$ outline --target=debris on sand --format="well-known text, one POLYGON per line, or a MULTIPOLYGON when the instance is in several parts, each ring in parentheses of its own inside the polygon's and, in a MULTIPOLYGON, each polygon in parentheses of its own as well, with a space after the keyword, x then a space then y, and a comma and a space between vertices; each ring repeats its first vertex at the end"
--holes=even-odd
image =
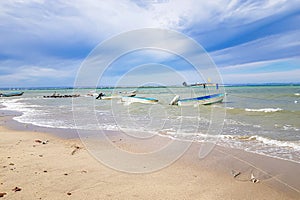
POLYGON ((50 141, 47 140, 45 141, 43 141, 42 144, 46 144, 50 141))
POLYGON ((234 178, 238 177, 241 173, 241 172, 233 170, 232 169, 231 174, 233 175, 233 179, 234 178))
POLYGON ((73 193, 69 192, 68 191, 67 195, 71 195, 73 193))
POLYGON ((75 148, 71 153, 71 155, 74 155, 78 150, 82 149, 82 147, 75 145, 73 146, 71 146, 75 148))
POLYGON ((22 189, 18 187, 14 187, 16 188, 12 189, 12 191, 17 192, 22 190, 22 189))
POLYGON ((255 178, 256 177, 252 174, 254 173, 251 173, 250 181, 252 181, 254 183, 259 183, 261 181, 259 179, 255 178))
POLYGON ((35 140, 36 143, 46 144, 50 141, 47 140, 43 141, 38 139, 35 140))
POLYGON ((7 193, 3 192, 0 192, 0 197, 4 197, 7 193))

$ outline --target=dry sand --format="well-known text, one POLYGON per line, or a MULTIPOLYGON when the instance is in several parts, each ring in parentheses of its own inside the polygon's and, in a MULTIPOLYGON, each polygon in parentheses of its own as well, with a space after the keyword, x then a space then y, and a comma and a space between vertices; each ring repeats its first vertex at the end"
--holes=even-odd
MULTIPOLYGON (((195 144, 178 160, 170 166, 156 172, 145 174, 130 174, 116 171, 105 166, 91 156, 78 139, 61 139, 48 134, 29 131, 19 131, 11 130, 2 126, 0 130, 0 193, 7 193, 1 199, 92 199, 222 199, 296 199, 300 196, 299 189, 299 164, 289 162, 229 149, 218 147, 206 158, 199 160, 197 155, 199 144, 195 144), (255 184, 249 181, 251 172, 255 173, 260 182, 255 184), (242 173, 234 179, 230 170, 235 170, 242 173), (48 141, 45 145, 38 141, 48 141), (16 192, 16 187, 22 189, 16 192)), ((124 139, 118 141, 119 145, 125 147, 131 147, 130 141, 124 139)))

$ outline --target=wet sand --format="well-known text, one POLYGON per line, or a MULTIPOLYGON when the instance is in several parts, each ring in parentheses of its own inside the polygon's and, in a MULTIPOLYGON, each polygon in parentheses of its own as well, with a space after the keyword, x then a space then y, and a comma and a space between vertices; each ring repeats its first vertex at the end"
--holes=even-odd
MULTIPOLYGON (((92 156, 79 139, 63 139, 47 133, 43 133, 33 130, 13 130, 4 126, 9 119, 5 117, 0 117, 0 138, 0 196, 3 192, 3 199, 115 199, 297 199, 300 195, 300 185, 298 177, 300 170, 300 164, 245 152, 216 146, 210 154, 203 159, 199 159, 198 154, 201 143, 194 143, 182 157, 169 166, 155 172, 143 174, 133 174, 116 171, 102 164, 92 156), (250 182, 251 174, 255 175, 259 183, 250 182), (241 172, 236 177, 232 174, 232 170, 236 173, 241 172)), ((125 137, 115 134, 113 140, 116 146, 132 152, 151 148, 155 149, 159 142, 151 143, 138 143, 125 137)), ((162 138, 157 140, 164 143, 168 138, 162 138)), ((97 144, 101 146, 101 141, 97 144)))

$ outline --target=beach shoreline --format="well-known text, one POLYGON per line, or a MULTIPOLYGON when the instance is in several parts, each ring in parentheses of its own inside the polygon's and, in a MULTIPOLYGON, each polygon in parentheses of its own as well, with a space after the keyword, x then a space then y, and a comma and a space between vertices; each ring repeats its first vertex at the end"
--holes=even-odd
MULTIPOLYGON (((189 149, 177 160, 169 166, 155 172, 142 174, 133 174, 116 171, 104 165, 93 157, 79 139, 73 139, 60 138, 50 133, 33 130, 26 131, 26 125, 22 131, 5 127, 5 123, 10 123, 12 116, 2 116, 0 132, 1 136, 1 164, 0 169, 1 179, 0 192, 7 193, 3 199, 66 199, 69 195, 73 199, 202 199, 298 199, 300 184, 295 175, 300 171, 300 164, 246 152, 241 150, 232 149, 216 146, 208 156, 202 159, 198 158, 200 143, 193 143, 189 149), (260 182, 255 184, 249 180, 252 172, 260 182), (232 169, 236 173, 241 172, 237 177, 233 178, 232 169), (16 187, 20 187, 21 191, 11 191, 16 187), (38 142, 48 141, 43 144, 38 142)), ((116 134, 115 139, 117 147, 131 151, 155 148, 157 144, 139 143, 116 134)), ((162 138, 158 140, 162 142, 168 138, 162 138)))

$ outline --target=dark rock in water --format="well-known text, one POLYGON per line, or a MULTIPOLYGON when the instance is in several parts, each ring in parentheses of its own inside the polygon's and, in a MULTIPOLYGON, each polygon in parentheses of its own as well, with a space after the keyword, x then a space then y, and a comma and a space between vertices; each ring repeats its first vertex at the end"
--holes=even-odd
POLYGON ((80 95, 79 94, 69 95, 61 95, 55 94, 57 95, 46 96, 42 96, 45 98, 71 98, 80 97, 80 95))

